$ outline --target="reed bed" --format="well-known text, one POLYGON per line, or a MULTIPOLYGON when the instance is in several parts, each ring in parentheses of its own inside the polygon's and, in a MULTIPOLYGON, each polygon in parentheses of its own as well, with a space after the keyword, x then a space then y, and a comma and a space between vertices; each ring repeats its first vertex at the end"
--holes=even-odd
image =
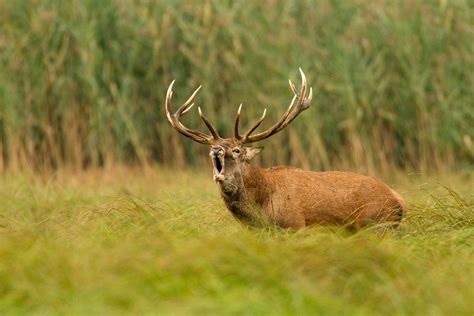
MULTIPOLYGON (((28 169, 68 167, 82 168, 122 163, 146 165, 152 162, 173 166, 201 163, 201 155, 205 149, 178 135, 167 123, 164 113, 164 95, 169 82, 176 78, 177 101, 183 101, 199 84, 204 85, 197 101, 222 134, 231 136, 233 117, 239 103, 244 102, 243 124, 247 126, 267 107, 269 111, 265 127, 277 119, 284 111, 291 98, 291 92, 287 85, 288 76, 298 83, 297 67, 302 67, 315 90, 314 104, 286 130, 265 143, 267 149, 259 162, 269 165, 283 163, 325 170, 330 168, 355 166, 362 170, 389 169, 393 167, 426 170, 444 165, 472 165, 474 158, 474 107, 472 89, 474 85, 473 6, 471 1, 368 1, 312 1, 158 1, 132 0, 74 1, 45 0, 14 1, 0 0, 0 169, 28 169)), ((186 125, 205 129, 194 111, 185 118, 186 125)))

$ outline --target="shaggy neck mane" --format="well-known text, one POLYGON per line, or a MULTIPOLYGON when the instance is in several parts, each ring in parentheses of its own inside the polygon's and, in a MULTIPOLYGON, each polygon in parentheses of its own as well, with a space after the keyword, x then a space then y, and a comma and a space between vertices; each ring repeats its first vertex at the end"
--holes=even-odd
POLYGON ((235 175, 235 178, 231 184, 227 184, 236 188, 236 191, 230 192, 226 192, 221 186, 221 195, 227 207, 235 217, 242 221, 250 224, 254 222, 256 217, 261 217, 262 214, 256 214, 257 210, 262 209, 270 197, 270 186, 261 169, 246 163, 242 165, 241 175, 235 175))
POLYGON ((236 186, 236 191, 229 194, 221 189, 222 194, 229 198, 237 200, 244 199, 250 197, 248 195, 259 189, 263 190, 265 188, 266 182, 260 168, 252 166, 248 163, 243 163, 239 174, 235 174, 234 177, 235 177, 231 183, 236 186))

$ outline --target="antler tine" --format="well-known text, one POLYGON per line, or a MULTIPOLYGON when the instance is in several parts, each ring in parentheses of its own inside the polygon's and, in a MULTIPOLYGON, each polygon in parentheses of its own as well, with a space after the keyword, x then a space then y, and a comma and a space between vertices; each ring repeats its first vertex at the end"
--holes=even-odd
MULTIPOLYGON (((294 105, 294 103, 296 99, 296 95, 295 95, 292 100, 285 113, 284 114, 276 124, 275 124, 266 131, 259 134, 257 135, 260 135, 265 136, 262 134, 269 134, 273 131, 280 127, 283 124, 290 113, 294 105)), ((246 140, 248 139, 242 138, 244 139, 243 141, 244 143, 248 141, 246 140)), ((246 133, 247 137, 248 138, 250 135, 250 133, 246 133)), ((253 128, 251 131, 253 132, 256 128, 253 128)))
POLYGON ((240 116, 243 103, 242 105, 242 102, 239 106, 236 116, 235 120, 234 129, 234 136, 237 140, 241 140, 242 138, 239 133, 239 126, 240 116))
POLYGON ((182 110, 181 116, 183 116, 187 113, 193 108, 195 104, 193 102, 190 106, 183 111, 182 110))
POLYGON ((212 135, 215 140, 217 140, 221 138, 218 133, 217 131, 210 122, 204 115, 200 107, 198 107, 198 112, 200 117, 205 124, 208 128, 212 135))
POLYGON ((301 87, 300 91, 297 91, 295 86, 290 79, 289 82, 290 88, 294 95, 292 100, 287 110, 277 123, 265 131, 258 134, 252 136, 250 135, 257 127, 252 128, 251 132, 246 134, 247 137, 244 136, 243 143, 249 143, 259 141, 264 139, 274 134, 279 132, 292 122, 301 112, 309 108, 312 98, 313 94, 312 87, 310 89, 308 97, 306 97, 307 86, 307 82, 306 77, 303 71, 299 67, 299 71, 301 76, 301 87))
POLYGON ((170 113, 171 107, 171 101, 173 92, 172 89, 175 82, 175 80, 173 80, 169 86, 167 90, 166 97, 165 106, 167 119, 173 126, 173 122, 171 116, 171 111, 170 113))
POLYGON ((254 130, 258 128, 263 121, 266 115, 266 113, 267 109, 265 108, 262 115, 255 125, 246 132, 242 139, 243 139, 244 144, 254 130))
POLYGON ((302 87, 300 92, 300 96, 303 98, 304 98, 306 93, 307 83, 306 77, 304 73, 300 67, 299 70, 301 77, 302 83, 302 87))
POLYGON ((290 87, 290 88, 295 95, 296 95, 298 94, 296 88, 296 87, 291 80, 291 79, 288 80, 290 87))
POLYGON ((194 105, 194 103, 191 103, 201 88, 201 86, 197 88, 184 104, 180 106, 176 112, 174 113, 171 112, 171 108, 173 92, 173 88, 175 81, 174 79, 167 89, 165 105, 166 115, 168 120, 173 127, 180 133, 192 139, 197 142, 204 144, 213 144, 213 138, 211 136, 196 130, 188 128, 182 124, 179 120, 179 118, 189 112, 194 105))
POLYGON ((192 94, 184 104, 180 106, 180 108, 175 112, 180 115, 180 116, 186 114, 194 105, 194 103, 190 104, 194 99, 197 94, 202 87, 203 86, 199 86, 192 94))
POLYGON ((301 68, 299 68, 302 84, 301 89, 298 93, 294 85, 290 84, 290 87, 294 94, 294 97, 296 97, 297 101, 294 111, 289 115, 285 121, 279 128, 275 133, 279 131, 288 125, 293 120, 303 111, 307 109, 310 105, 310 102, 312 98, 312 88, 310 88, 310 94, 306 99, 307 82, 306 77, 304 73, 301 68))
POLYGON ((310 107, 313 95, 313 91, 312 87, 310 87, 310 91, 308 97, 304 100, 303 104, 304 110, 310 107))

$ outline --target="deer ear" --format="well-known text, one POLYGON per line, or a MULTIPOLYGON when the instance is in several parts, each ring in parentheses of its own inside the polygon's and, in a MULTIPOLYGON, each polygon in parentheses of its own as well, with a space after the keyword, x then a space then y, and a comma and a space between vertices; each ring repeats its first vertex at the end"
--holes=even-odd
POLYGON ((247 147, 246 150, 246 154, 245 159, 248 161, 252 160, 253 158, 263 150, 263 147, 247 147))

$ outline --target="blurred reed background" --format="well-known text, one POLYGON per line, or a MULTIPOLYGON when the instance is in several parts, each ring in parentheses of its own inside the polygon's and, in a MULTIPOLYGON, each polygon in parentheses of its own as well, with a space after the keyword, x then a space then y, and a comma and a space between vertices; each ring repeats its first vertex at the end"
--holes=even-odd
MULTIPOLYGON (((164 94, 172 79, 177 79, 174 105, 184 101, 199 84, 204 86, 196 100, 223 135, 231 135, 234 116, 240 102, 244 103, 242 124, 248 126, 267 106, 269 113, 263 128, 274 122, 283 113, 291 98, 287 78, 299 83, 297 68, 301 66, 315 90, 313 106, 284 131, 263 143, 266 148, 260 159, 262 165, 287 164, 323 170, 350 167, 366 170, 381 170, 393 168, 428 170, 448 166, 471 166, 474 162, 474 50, 473 1, 375 1, 367 0, 345 1, 326 0, 316 1, 157 1, 107 0, 61 1, 50 0, 24 1, 0 0, 0 169, 82 168, 124 163, 144 165, 157 162, 175 167, 196 165, 206 158, 206 148, 182 137, 167 122, 164 113, 164 94)), ((206 131, 195 110, 184 118, 187 125, 206 131)))

